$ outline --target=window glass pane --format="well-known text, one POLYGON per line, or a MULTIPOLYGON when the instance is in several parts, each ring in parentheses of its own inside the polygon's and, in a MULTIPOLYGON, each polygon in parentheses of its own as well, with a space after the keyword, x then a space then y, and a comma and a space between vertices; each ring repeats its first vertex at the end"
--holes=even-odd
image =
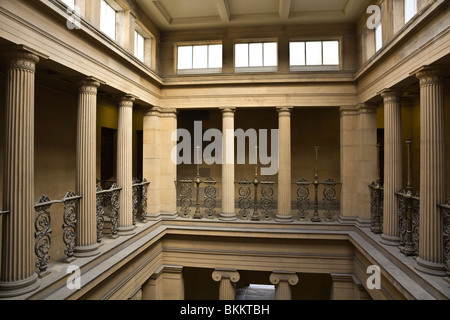
POLYGON ((249 66, 248 55, 249 54, 248 50, 248 44, 236 44, 235 47, 235 67, 247 67, 249 66))
POLYGON ((337 41, 324 41, 323 44, 323 64, 326 65, 339 65, 339 42, 337 41))
POLYGON ((144 46, 145 40, 144 38, 139 32, 135 31, 135 56, 142 61, 144 61, 144 50, 145 52, 144 46))
POLYGON ((309 65, 322 65, 322 42, 320 41, 315 41, 313 42, 306 42, 306 64, 309 65))
POLYGON ((305 65, 305 42, 291 42, 290 45, 290 65, 293 66, 300 66, 305 65))
POLYGON ((192 46, 181 46, 179 47, 178 48, 178 69, 192 69, 192 46))
POLYGON ((382 26, 380 23, 375 29, 375 41, 376 51, 380 50, 382 46, 382 26))
POLYGON ((222 68, 222 45, 210 45, 209 48, 209 63, 208 67, 211 68, 222 68))
POLYGON ((271 43, 264 43, 264 66, 277 66, 277 43, 275 42, 271 43))
POLYGON ((101 5, 101 13, 100 30, 110 37, 110 38, 115 39, 116 33, 116 11, 107 3, 103 0, 102 0, 101 5))
POLYGON ((193 68, 197 69, 198 68, 207 68, 208 66, 208 46, 206 45, 203 45, 199 46, 194 46, 193 49, 193 68))
POLYGON ((75 7, 75 0, 62 0, 62 2, 66 4, 69 8, 74 9, 75 7))
POLYGON ((256 67, 263 66, 263 44, 261 43, 250 43, 249 46, 249 66, 252 67, 256 67))
POLYGON ((405 0, 405 4, 404 2, 405 8, 405 23, 409 21, 417 12, 417 0, 405 0))

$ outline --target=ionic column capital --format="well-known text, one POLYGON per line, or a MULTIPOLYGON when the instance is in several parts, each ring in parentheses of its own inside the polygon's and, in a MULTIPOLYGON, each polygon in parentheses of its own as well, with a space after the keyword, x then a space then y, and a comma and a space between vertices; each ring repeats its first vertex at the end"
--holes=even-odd
POLYGON ((162 108, 158 111, 160 112, 160 117, 171 117, 176 119, 178 115, 178 110, 175 108, 162 108))
POLYGON ((138 98, 137 97, 131 94, 126 94, 122 96, 120 96, 119 101, 119 107, 127 107, 132 108, 133 106, 134 101, 138 98))
POLYGON ((82 94, 96 95, 97 94, 97 90, 100 86, 100 85, 105 83, 99 80, 94 77, 85 77, 83 78, 78 78, 74 79, 74 83, 78 88, 79 93, 82 94))
POLYGON ((385 89, 378 93, 382 96, 384 103, 396 103, 400 102, 401 97, 403 93, 401 91, 393 89, 385 89))
POLYGON ((42 54, 26 46, 22 45, 8 45, 2 46, 0 48, 4 53, 1 55, 3 59, 8 60, 8 68, 13 69, 20 69, 35 72, 35 65, 42 59, 48 59, 48 56, 42 54))
POLYGON ((298 284, 299 279, 296 273, 295 272, 275 271, 270 275, 269 279, 272 284, 277 285, 282 282, 286 282, 293 286, 298 284))
POLYGON ((238 270, 230 269, 215 269, 215 270, 212 274, 212 279, 217 282, 224 280, 229 279, 231 282, 236 283, 240 280, 240 274, 236 271, 238 270))
POLYGON ((420 83, 421 86, 428 85, 436 84, 441 82, 446 74, 444 70, 431 67, 427 66, 424 66, 414 72, 415 76, 419 79, 420 83))

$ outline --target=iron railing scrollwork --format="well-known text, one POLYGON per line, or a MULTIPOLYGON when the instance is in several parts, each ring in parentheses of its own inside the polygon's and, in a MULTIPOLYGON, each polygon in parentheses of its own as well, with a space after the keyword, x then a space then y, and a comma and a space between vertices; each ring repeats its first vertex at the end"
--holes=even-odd
POLYGON ((250 208, 252 203, 251 200, 251 184, 253 183, 246 178, 242 178, 238 183, 239 186, 238 191, 239 198, 238 201, 238 205, 240 210, 239 213, 242 217, 243 219, 247 219, 247 218, 250 213, 250 208))
POLYGON ((215 187, 216 183, 216 182, 213 178, 209 177, 209 178, 204 181, 206 182, 204 182, 206 186, 204 191, 205 195, 205 199, 204 203, 206 210, 207 217, 210 219, 214 217, 215 212, 216 202, 217 191, 215 187))
POLYGON ((296 203, 298 212, 297 213, 299 217, 300 221, 305 221, 307 212, 308 211, 310 207, 310 203, 309 199, 310 193, 309 188, 310 182, 309 182, 305 179, 301 179, 295 183, 297 186, 297 192, 296 190, 297 197, 297 201, 296 203))
POLYGON ((447 279, 450 280, 450 199, 448 199, 445 203, 441 204, 439 204, 440 209, 441 208, 444 215, 443 235, 444 255, 444 261, 445 267, 447 271, 447 279))
POLYGON ((418 254, 419 238, 419 228, 420 200, 419 193, 413 194, 412 172, 411 159, 411 150, 412 140, 406 140, 407 150, 407 186, 396 193, 398 200, 398 216, 399 230, 400 244, 399 248, 402 253, 407 256, 414 256, 418 254))
POLYGON ((148 188, 150 184, 145 178, 141 181, 133 178, 132 193, 132 201, 133 223, 134 226, 138 220, 143 223, 145 223, 148 221, 147 218, 148 192, 148 188))
POLYGON ((195 204, 195 211, 192 217, 194 219, 201 219, 203 218, 201 206, 203 204, 206 216, 208 219, 212 219, 216 213, 217 197, 217 188, 216 190, 217 181, 211 177, 207 178, 204 181, 198 174, 194 179, 186 178, 176 181, 178 187, 179 184, 179 198, 180 210, 182 217, 188 217, 191 212, 191 207, 195 204), (204 184, 204 197, 203 202, 200 198, 200 191, 204 184), (195 188, 195 202, 193 199, 193 188, 195 188))
POLYGON ((374 181, 369 186, 370 191, 371 217, 371 225, 370 229, 373 233, 378 234, 383 233, 383 212, 384 188, 379 181, 374 181))
POLYGON ((67 257, 65 261, 67 264, 75 260, 74 254, 76 237, 77 211, 77 202, 81 197, 76 196, 71 190, 66 195, 64 201, 63 230, 63 239, 66 246, 64 251, 67 257))
POLYGON ((274 203, 274 181, 273 181, 268 178, 264 179, 266 180, 261 181, 261 205, 262 213, 265 219, 265 220, 269 220, 271 218, 272 214, 272 210, 274 203))
POLYGON ((38 269, 38 275, 42 277, 48 274, 47 267, 50 260, 49 252, 51 245, 51 236, 52 231, 50 227, 51 223, 50 208, 52 204, 48 204, 52 201, 46 196, 41 196, 38 201, 35 208, 37 215, 35 222, 35 253, 37 258, 36 262, 36 266, 38 269))
POLYGON ((185 178, 179 181, 180 187, 180 200, 181 212, 183 216, 183 217, 187 217, 189 214, 191 210, 190 210, 192 203, 192 186, 193 180, 189 178, 185 178))
POLYGON ((34 207, 37 214, 35 221, 35 253, 37 258, 36 262, 37 272, 40 278, 49 274, 48 265, 50 258, 49 252, 51 247, 51 237, 52 231, 50 227, 51 225, 51 216, 50 209, 53 204, 61 203, 64 204, 63 223, 63 240, 66 247, 64 251, 66 256, 65 262, 70 262, 74 260, 73 254, 75 246, 77 217, 77 203, 83 197, 75 195, 72 191, 68 191, 63 199, 51 201, 46 195, 40 197, 34 207))
POLYGON ((336 209, 337 201, 336 195, 337 197, 336 187, 338 183, 331 179, 327 179, 323 184, 324 188, 323 193, 323 205, 325 213, 325 217, 327 222, 331 222, 334 221, 335 209, 336 209))
POLYGON ((373 233, 378 234, 383 233, 383 228, 384 194, 384 187, 381 181, 381 169, 379 161, 380 155, 380 151, 381 145, 377 143, 376 147, 377 153, 377 179, 368 186, 370 190, 370 200, 371 220, 371 224, 370 229, 373 233))
MULTIPOLYGON (((122 189, 121 187, 118 187, 116 183, 113 183, 110 189, 104 190, 98 185, 96 194, 97 198, 97 217, 102 213, 104 218, 105 214, 109 217, 111 225, 111 238, 118 238, 119 210, 119 195, 122 189), (109 208, 108 213, 104 212, 104 208, 109 208)), ((97 225, 97 242, 101 242, 101 238, 103 235, 103 231, 98 232, 101 226, 103 230, 103 226, 97 225)), ((97 221, 103 221, 105 220, 97 218, 97 221)))

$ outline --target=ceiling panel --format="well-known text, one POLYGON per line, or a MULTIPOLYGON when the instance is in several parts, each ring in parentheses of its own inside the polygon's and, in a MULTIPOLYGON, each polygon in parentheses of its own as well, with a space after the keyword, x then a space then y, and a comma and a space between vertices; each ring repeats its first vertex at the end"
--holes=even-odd
POLYGON ((258 0, 257 5, 256 6, 254 1, 232 0, 227 0, 230 10, 231 16, 248 15, 271 14, 277 14, 279 7, 279 0, 258 0))
POLYGON ((135 0, 144 13, 162 30, 179 30, 186 29, 243 26, 272 25, 278 24, 324 23, 356 22, 366 10, 372 0, 135 0))

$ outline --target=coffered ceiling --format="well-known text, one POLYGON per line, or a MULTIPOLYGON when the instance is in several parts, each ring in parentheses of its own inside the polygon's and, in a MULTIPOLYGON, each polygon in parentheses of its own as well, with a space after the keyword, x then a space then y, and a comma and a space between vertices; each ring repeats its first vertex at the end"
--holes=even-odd
POLYGON ((371 0, 135 0, 140 7, 161 30, 169 30, 220 27, 265 25, 274 24, 355 22, 366 10, 371 0))

